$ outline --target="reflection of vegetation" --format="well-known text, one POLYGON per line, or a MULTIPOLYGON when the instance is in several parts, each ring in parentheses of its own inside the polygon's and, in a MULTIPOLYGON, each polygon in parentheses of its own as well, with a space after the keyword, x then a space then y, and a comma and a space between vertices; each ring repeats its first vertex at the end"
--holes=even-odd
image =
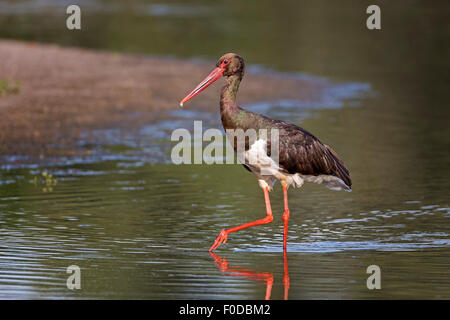
POLYGON ((0 80, 0 96, 11 94, 17 94, 19 91, 20 85, 19 81, 15 81, 15 84, 13 85, 11 84, 11 80, 7 79, 4 79, 0 80))
POLYGON ((50 174, 49 174, 45 171, 41 172, 42 178, 40 181, 37 175, 34 178, 34 184, 36 187, 41 184, 43 184, 45 185, 42 190, 44 192, 52 192, 53 190, 52 186, 53 187, 56 186, 57 182, 57 180, 50 174))

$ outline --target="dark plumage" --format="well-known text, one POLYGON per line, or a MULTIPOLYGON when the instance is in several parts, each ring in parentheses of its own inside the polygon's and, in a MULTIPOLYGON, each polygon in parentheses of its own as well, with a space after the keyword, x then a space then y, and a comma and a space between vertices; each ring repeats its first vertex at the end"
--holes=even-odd
MULTIPOLYGON (((341 179, 350 190, 352 184, 348 170, 344 164, 338 157, 335 151, 328 146, 324 144, 317 138, 306 130, 289 122, 278 120, 274 120, 259 114, 237 107, 237 109, 232 108, 222 112, 222 122, 225 129, 236 129, 240 128, 244 130, 255 129, 255 130, 277 128, 279 131, 279 161, 280 167, 290 174, 299 173, 303 175, 332 175, 341 179)), ((270 157, 270 139, 267 144, 267 153, 270 157)), ((251 147, 246 140, 245 151, 251 147)), ((237 142, 232 143, 236 150, 237 142)), ((251 171, 246 163, 245 168, 251 171)))
MULTIPOLYGON (((303 175, 332 175, 341 179, 350 188, 352 184, 350 177, 349 172, 342 161, 338 158, 337 154, 328 146, 323 144, 313 135, 304 129, 288 122, 277 120, 272 120, 275 126, 279 129, 280 137, 279 161, 281 167, 291 174, 299 173, 303 175)), ((270 150, 270 144, 267 149, 270 150)))

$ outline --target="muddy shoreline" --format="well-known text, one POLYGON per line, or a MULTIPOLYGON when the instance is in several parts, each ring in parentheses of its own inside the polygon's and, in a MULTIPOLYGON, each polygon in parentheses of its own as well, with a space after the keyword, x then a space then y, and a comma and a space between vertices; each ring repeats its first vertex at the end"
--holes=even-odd
MULTIPOLYGON (((178 108, 178 102, 214 67, 214 62, 203 62, 113 53, 45 44, 4 40, 0 40, 0 80, 5 79, 18 87, 15 91, 7 92, 0 96, 0 148, 1 162, 9 161, 7 156, 20 156, 35 162, 43 161, 48 157, 89 155, 92 151, 88 145, 96 143, 95 138, 90 134, 93 130, 108 129, 132 130, 161 119, 165 111, 178 108), (81 138, 84 142, 82 147, 77 143, 81 138)), ((281 99, 312 99, 321 86, 320 82, 312 84, 300 78, 283 76, 277 73, 248 71, 242 84, 238 99, 240 104, 281 99)), ((218 97, 221 83, 205 91, 201 96, 184 108, 216 112, 218 108, 218 97)))

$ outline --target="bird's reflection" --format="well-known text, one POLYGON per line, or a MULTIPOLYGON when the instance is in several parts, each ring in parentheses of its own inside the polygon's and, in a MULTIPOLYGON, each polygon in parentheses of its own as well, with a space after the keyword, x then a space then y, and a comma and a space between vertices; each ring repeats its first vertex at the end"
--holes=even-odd
MULTIPOLYGON (((230 276, 243 277, 249 278, 258 281, 266 281, 266 292, 265 299, 270 301, 272 287, 274 280, 273 272, 267 271, 260 271, 252 269, 245 268, 240 266, 232 265, 228 263, 226 257, 222 258, 217 254, 211 251, 210 253, 216 263, 216 266, 223 272, 230 276)), ((284 299, 287 300, 288 298, 289 284, 289 280, 287 260, 287 253, 285 249, 283 253, 284 267, 284 274, 283 278, 284 292, 284 299)))

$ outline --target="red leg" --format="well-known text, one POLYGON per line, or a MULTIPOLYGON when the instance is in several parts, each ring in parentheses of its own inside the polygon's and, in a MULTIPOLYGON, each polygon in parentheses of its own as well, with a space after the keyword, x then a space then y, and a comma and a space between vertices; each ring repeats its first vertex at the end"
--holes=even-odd
POLYGON ((283 183, 284 205, 285 210, 282 217, 282 218, 284 222, 284 239, 283 243, 284 273, 283 279, 284 289, 284 299, 287 300, 288 298, 289 284, 290 282, 288 270, 287 255, 287 238, 288 224, 289 216, 290 212, 288 207, 288 203, 287 186, 283 183))
POLYGON ((273 217, 270 203, 268 186, 263 189, 264 193, 266 208, 266 212, 267 214, 265 218, 244 224, 233 228, 227 229, 223 229, 218 236, 213 244, 208 251, 212 251, 214 250, 223 243, 226 243, 228 234, 242 229, 250 227, 269 223, 273 221, 273 217))
POLYGON ((283 186, 284 200, 284 206, 285 210, 282 216, 282 218, 284 222, 284 234, 283 249, 286 250, 287 244, 287 238, 288 224, 289 216, 290 212, 288 206, 288 202, 287 187, 285 186, 283 186))

